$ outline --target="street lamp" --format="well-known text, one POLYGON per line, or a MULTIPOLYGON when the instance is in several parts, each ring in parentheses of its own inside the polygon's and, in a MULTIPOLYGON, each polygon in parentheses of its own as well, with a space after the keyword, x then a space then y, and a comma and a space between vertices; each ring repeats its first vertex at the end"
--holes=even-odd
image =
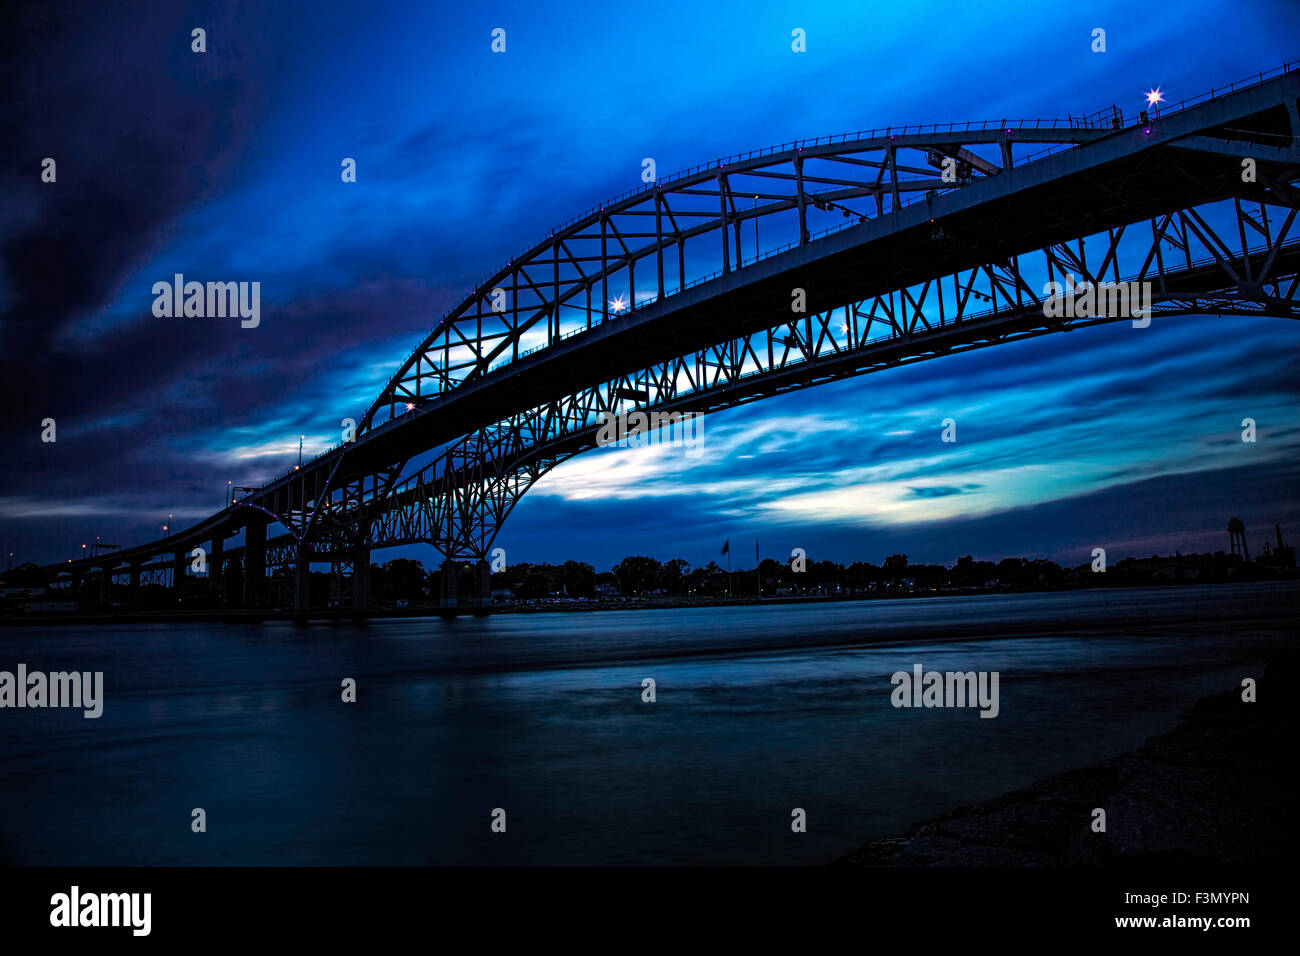
POLYGON ((232 503, 232 482, 228 479, 227 486, 226 507, 229 508, 232 503))
POLYGON ((303 443, 305 436, 300 436, 299 461, 298 463, 300 468, 302 461, 303 443))

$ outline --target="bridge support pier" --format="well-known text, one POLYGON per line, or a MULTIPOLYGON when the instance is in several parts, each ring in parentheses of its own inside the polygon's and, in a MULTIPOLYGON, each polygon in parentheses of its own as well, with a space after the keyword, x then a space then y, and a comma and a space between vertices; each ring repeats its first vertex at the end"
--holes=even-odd
POLYGON ((455 609, 459 607, 474 608, 490 607, 491 601, 491 575, 489 562, 479 559, 474 567, 475 583, 475 595, 463 603, 459 599, 459 586, 462 573, 463 561, 458 561, 448 558, 442 563, 440 579, 439 607, 445 609, 455 609))
POLYGON ((351 585, 352 589, 352 601, 353 609, 359 611, 366 610, 368 606, 370 579, 370 547, 363 545, 357 545, 354 554, 353 572, 351 585))
POLYGON ((141 568, 139 563, 131 563, 129 567, 129 579, 127 603, 133 605, 137 602, 141 575, 141 568))
POLYGON ((209 588, 215 594, 219 596, 224 592, 224 534, 219 532, 214 535, 211 544, 211 553, 208 567, 209 579, 209 588))
POLYGON ((295 611, 309 611, 311 606, 310 584, 311 564, 311 548, 304 543, 299 545, 294 567, 293 602, 295 611))
POLYGON ((442 562, 439 578, 439 608, 452 609, 457 607, 459 590, 459 563, 448 557, 442 562))
POLYGON ((485 560, 481 559, 477 562, 476 569, 477 592, 476 607, 485 608, 491 606, 491 572, 489 563, 485 560))
POLYGON ((255 518, 245 527, 244 566, 244 604, 250 608, 260 605, 264 588, 266 535, 267 521, 255 518))
POLYGON ((186 577, 187 557, 185 552, 181 551, 176 551, 173 556, 173 571, 172 586, 174 591, 179 595, 186 577))
POLYGON ((112 569, 106 566, 101 568, 100 579, 100 587, 99 600, 101 604, 107 605, 111 601, 112 569))

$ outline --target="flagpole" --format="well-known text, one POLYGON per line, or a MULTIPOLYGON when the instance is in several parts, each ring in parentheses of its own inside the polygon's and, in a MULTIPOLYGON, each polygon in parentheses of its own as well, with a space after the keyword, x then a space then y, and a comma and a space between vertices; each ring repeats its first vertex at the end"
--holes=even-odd
POLYGON ((756 594, 757 599, 761 601, 761 575, 758 540, 756 537, 755 542, 756 568, 756 583, 757 587, 756 594))
POLYGON ((732 576, 731 559, 729 541, 729 536, 724 543, 722 553, 726 554, 728 558, 728 600, 732 599, 732 576))

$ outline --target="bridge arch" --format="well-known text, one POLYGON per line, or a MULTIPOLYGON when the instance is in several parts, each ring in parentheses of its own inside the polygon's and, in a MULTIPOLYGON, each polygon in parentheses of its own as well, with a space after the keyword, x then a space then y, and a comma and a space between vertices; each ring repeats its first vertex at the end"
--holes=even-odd
POLYGON ((871 220, 881 219, 908 205, 1002 173, 1014 164, 1110 135, 1123 120, 1115 108, 1086 118, 895 127, 786 143, 720 159, 685 170, 608 201, 559 226, 485 280, 443 318, 400 367, 362 418, 361 432, 533 352, 765 258, 871 220), (747 246, 752 226, 755 249, 747 246))

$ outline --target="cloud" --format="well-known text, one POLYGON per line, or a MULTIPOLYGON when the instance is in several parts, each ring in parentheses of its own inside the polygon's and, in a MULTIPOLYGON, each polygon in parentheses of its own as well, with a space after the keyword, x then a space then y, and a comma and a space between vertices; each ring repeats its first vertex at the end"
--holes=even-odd
POLYGON ((933 486, 929 487, 911 487, 910 492, 911 496, 917 498, 926 499, 959 495, 964 493, 962 488, 951 486, 933 486))

